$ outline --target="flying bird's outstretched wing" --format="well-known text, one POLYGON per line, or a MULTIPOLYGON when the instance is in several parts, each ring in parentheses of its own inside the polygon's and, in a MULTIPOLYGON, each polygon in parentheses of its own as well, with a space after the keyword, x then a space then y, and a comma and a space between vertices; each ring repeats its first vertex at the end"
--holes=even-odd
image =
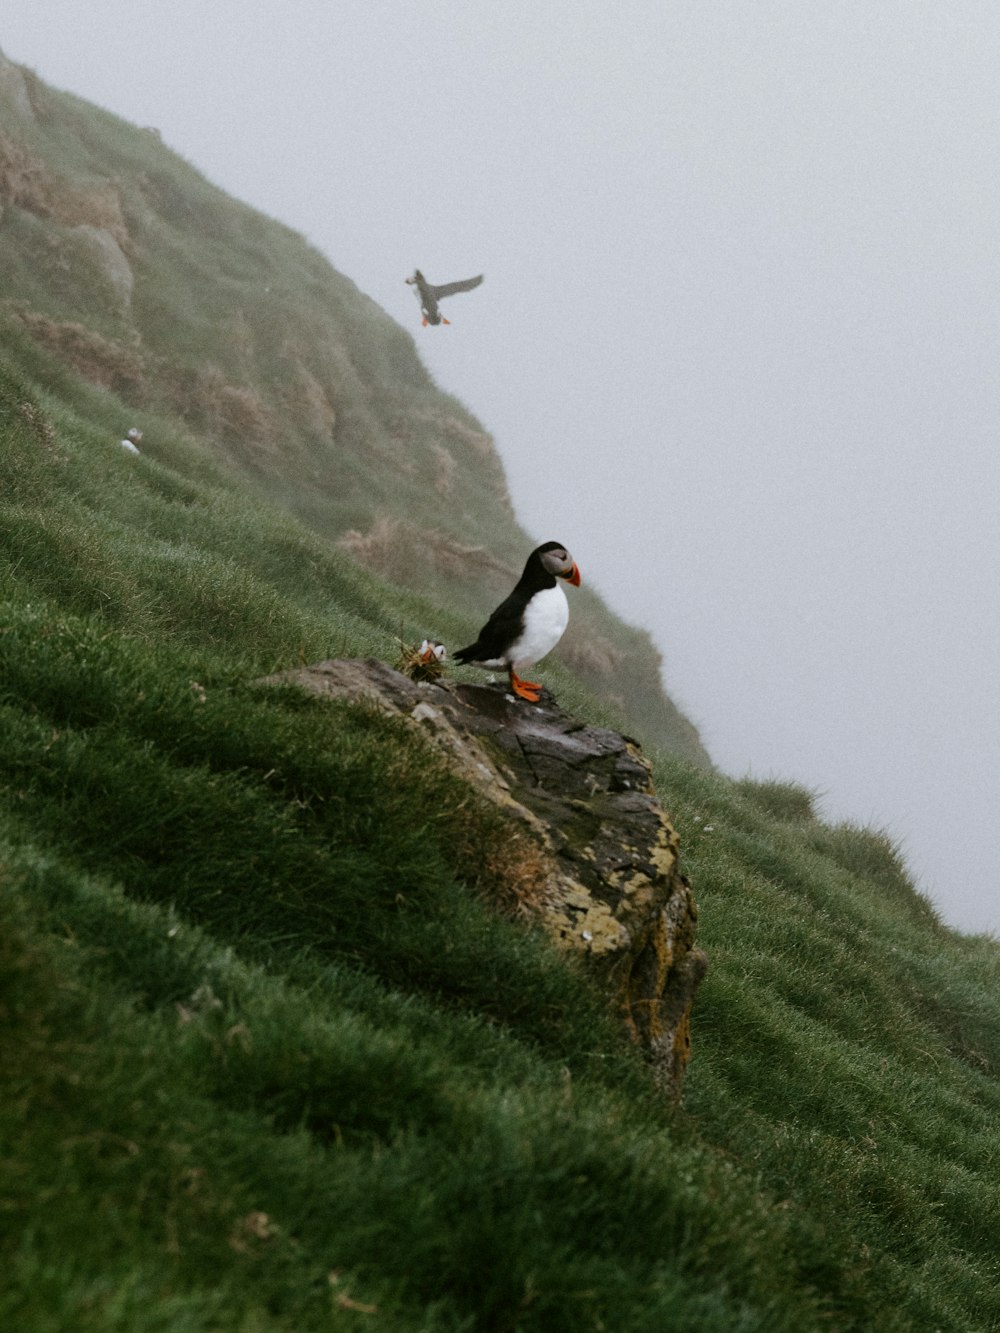
POLYGON ((435 286, 428 284, 433 295, 438 299, 454 294, 470 290, 476 287, 482 283, 484 275, 480 274, 475 277, 435 286))

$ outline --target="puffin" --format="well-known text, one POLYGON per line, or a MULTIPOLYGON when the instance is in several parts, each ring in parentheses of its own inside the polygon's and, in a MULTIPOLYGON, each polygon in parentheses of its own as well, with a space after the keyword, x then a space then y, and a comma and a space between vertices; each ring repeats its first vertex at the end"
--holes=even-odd
POLYGON ((451 322, 439 313, 438 300, 453 294, 470 290, 481 284, 484 275, 480 274, 472 278, 434 286, 426 280, 420 270, 416 269, 413 275, 404 281, 408 284, 413 285, 420 304, 423 326, 443 324, 447 325, 451 322))
POLYGON ((455 661, 508 672, 510 687, 515 696, 536 703, 542 686, 520 678, 517 671, 535 663, 548 654, 563 635, 569 619, 569 606, 560 581, 580 586, 580 572, 575 562, 562 544, 551 540, 536 548, 528 557, 522 575, 510 595, 497 607, 481 630, 476 641, 453 654, 455 661))

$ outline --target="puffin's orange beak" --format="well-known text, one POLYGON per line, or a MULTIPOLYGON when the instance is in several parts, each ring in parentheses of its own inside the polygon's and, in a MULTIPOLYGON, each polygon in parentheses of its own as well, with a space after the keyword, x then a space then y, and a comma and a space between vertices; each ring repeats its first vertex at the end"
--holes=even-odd
POLYGON ((580 586, 580 575, 578 567, 574 561, 570 572, 561 575, 565 580, 569 582, 574 586, 580 586))

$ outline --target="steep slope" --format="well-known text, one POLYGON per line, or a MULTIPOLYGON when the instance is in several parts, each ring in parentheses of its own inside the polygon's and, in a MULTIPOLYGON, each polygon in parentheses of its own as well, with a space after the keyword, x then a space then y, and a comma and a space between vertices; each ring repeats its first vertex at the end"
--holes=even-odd
MULTIPOLYGON (((138 129, 47 86, 0 57, 0 307, 8 322, 27 332, 38 353, 32 372, 44 380, 65 365, 105 392, 84 410, 115 441, 135 419, 145 427, 143 449, 155 460, 177 464, 177 434, 188 433, 219 474, 247 481, 369 569, 451 608, 452 623, 427 628, 466 639, 512 582, 535 541, 516 525, 501 465, 487 433, 462 405, 435 387, 420 361, 412 338, 296 234, 224 195, 164 145, 155 131, 138 129)), ((647 634, 622 623, 584 589, 558 659, 587 686, 626 714, 646 741, 709 762, 694 728, 663 694, 658 655, 647 634)))
MULTIPOLYGON (((0 1327, 114 1333, 348 1329, 759 1333, 980 1331, 1000 1327, 1000 950, 995 940, 962 938, 942 926, 885 836, 817 820, 809 793, 783 783, 730 782, 678 746, 655 764, 656 786, 678 829, 710 967, 695 1004, 683 1111, 669 1108, 586 974, 508 912, 511 851, 506 830, 420 735, 381 712, 253 686, 257 676, 337 655, 383 657, 401 635, 460 628, 433 599, 365 569, 291 502, 305 497, 306 436, 287 440, 288 495, 265 435, 245 458, 239 430, 189 422, 179 366, 200 413, 210 336, 190 362, 91 297, 68 258, 79 225, 114 233, 114 211, 64 214, 67 181, 97 209, 113 142, 129 179, 139 133, 0 66, 6 155, 0 253, 14 296, 0 327, 0 1217, 0 1327), (143 408, 148 450, 138 459, 117 448, 125 415, 143 408), (100 383, 132 340, 131 380, 100 383), (90 140, 100 145, 102 171, 84 172, 90 140)), ((568 669, 550 671, 562 706, 593 722, 623 712, 568 669)), ((224 202, 169 156, 173 214, 198 216, 224 202)), ((308 249, 263 220, 258 263, 287 275, 308 249)), ((224 370, 217 399, 232 411, 253 384, 224 370)), ((373 507, 354 523, 363 543, 400 515, 373 507)), ((188 292, 195 341, 199 292, 188 292)), ((487 473, 481 508, 496 505, 487 473)))

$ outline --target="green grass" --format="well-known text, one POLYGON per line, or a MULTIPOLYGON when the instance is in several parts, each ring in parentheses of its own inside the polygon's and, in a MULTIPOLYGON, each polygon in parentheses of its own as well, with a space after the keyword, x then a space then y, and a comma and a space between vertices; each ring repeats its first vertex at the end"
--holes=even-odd
MULTIPOLYGON (((475 626, 475 590, 446 566, 439 537, 460 543, 487 510, 502 558, 515 559, 524 538, 497 506, 495 463, 441 420, 468 418, 425 379, 404 336, 290 232, 233 204, 150 138, 73 100, 49 93, 48 118, 25 131, 35 151, 82 190, 115 163, 140 243, 142 354, 174 374, 188 352, 213 346, 203 292, 176 279, 178 263, 218 276, 233 309, 253 264, 278 288, 250 341, 218 349, 218 364, 275 404, 305 360, 278 354, 328 300, 337 309, 325 353, 351 383, 331 444, 300 422, 269 456, 187 418, 152 374, 141 420, 152 443, 137 460, 115 444, 137 405, 81 378, 10 318, 0 319, 0 1327, 43 1333, 300 1333, 331 1329, 462 1330, 919 1333, 1000 1328, 1000 955, 995 939, 962 937, 944 927, 882 832, 818 819, 812 793, 779 779, 734 781, 708 770, 689 724, 662 702, 653 647, 592 598, 578 598, 581 615, 618 655, 621 700, 568 654, 544 668, 563 703, 588 718, 677 743, 656 756, 657 785, 678 826, 711 969, 697 997, 684 1108, 665 1107, 596 987, 544 938, 500 912, 503 824, 416 737, 378 713, 253 684, 260 675, 332 655, 396 656, 396 637, 457 639, 475 626), (398 524, 388 581, 352 562, 332 539, 387 514, 398 524), (446 439, 459 465, 452 497, 435 490, 434 446, 446 439), (141 172, 155 172, 152 217, 131 192, 141 172), (404 432, 412 457, 394 471, 393 431, 404 432)), ((69 310, 18 240, 28 220, 4 217, 5 271, 27 303, 69 310)))
MULTIPOLYGON (((355 1316, 335 1304, 340 1295, 378 1306, 382 1327, 655 1327, 666 1318, 677 1328, 756 1327, 772 1298, 760 1290, 755 1261, 765 1239, 780 1252, 787 1238, 748 1189, 734 1212, 731 1169, 693 1145, 664 1150, 654 1110, 599 1081, 572 1080, 509 1032, 384 989, 365 973, 298 967, 294 983, 219 950, 175 914, 129 904, 106 883, 66 873, 51 859, 6 854, 4 948, 21 969, 14 987, 18 1060, 4 1063, 6 1117, 32 1115, 31 1154, 21 1150, 4 1199, 9 1220, 24 1225, 8 1254, 1 1309, 13 1326, 99 1328, 321 1328, 355 1316), (165 993, 128 998, 119 963, 123 937, 130 942, 125 968, 135 983, 162 977, 165 993), (34 902, 34 922, 8 903, 11 885, 34 902), (726 1217, 703 1195, 703 1186, 728 1190, 726 1217)), ((788 1307, 772 1327, 793 1327, 786 1314, 809 1320, 811 1304, 787 1292, 788 1307)))
MULTIPOLYGON (((175 645, 153 646, 56 608, 6 604, 0 641, 4 938, 11 958, 5 1179, 27 1184, 3 1196, 11 1235, 5 1315, 21 1326, 128 1327, 325 1327, 337 1294, 374 1304, 402 1327, 595 1327, 613 1317, 634 1328, 672 1311, 678 1327, 726 1327, 759 1284, 751 1258, 762 1226, 779 1252, 792 1244, 744 1184, 737 1219, 701 1195, 729 1170, 698 1145, 661 1144, 669 1119, 596 993, 541 939, 497 917, 474 873, 487 838, 503 836, 460 783, 402 729, 376 714, 249 687, 199 659, 200 690, 191 689, 192 656, 175 645)), ((812 1304, 790 1291, 790 1308, 807 1314, 812 1304)), ((755 1299, 763 1311, 774 1300, 765 1283, 755 1299)))
MULTIPOLYGON (((9 369, 0 380, 0 455, 7 484, 0 530, 0 893, 5 961, 2 1144, 6 1324, 42 1329, 316 1329, 374 1320, 397 1329, 987 1329, 996 1321, 1000 1008, 996 944, 946 931, 881 833, 818 821, 809 794, 785 782, 736 782, 662 755, 657 780, 682 832, 685 868, 696 884, 711 970, 698 998, 684 1112, 664 1107, 592 985, 544 940, 498 915, 482 852, 503 828, 412 735, 378 714, 252 684, 264 671, 331 654, 390 653, 396 632, 418 635, 437 609, 364 573, 307 530, 231 482, 118 455, 82 413, 9 369)), ((566 694, 591 717, 611 713, 566 674, 566 694)))
POLYGON ((851 1234, 868 1258, 883 1301, 896 1307, 905 1328, 992 1328, 998 1319, 996 1235, 1000 1234, 1000 1187, 994 1169, 1000 1098, 1000 954, 993 939, 960 937, 940 924, 930 904, 915 891, 896 850, 882 833, 850 825, 827 827, 813 817, 808 794, 784 785, 695 781, 665 760, 660 782, 670 789, 686 852, 685 863, 706 905, 701 939, 714 963, 698 1001, 698 1051, 687 1085, 687 1107, 708 1136, 760 1172, 773 1188, 821 1220, 830 1236, 851 1234))

